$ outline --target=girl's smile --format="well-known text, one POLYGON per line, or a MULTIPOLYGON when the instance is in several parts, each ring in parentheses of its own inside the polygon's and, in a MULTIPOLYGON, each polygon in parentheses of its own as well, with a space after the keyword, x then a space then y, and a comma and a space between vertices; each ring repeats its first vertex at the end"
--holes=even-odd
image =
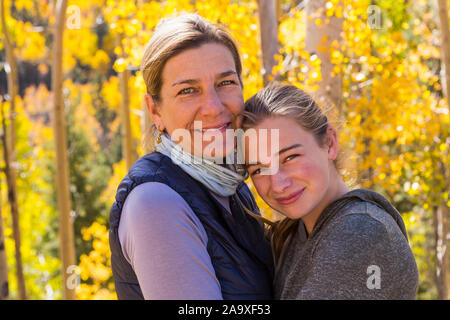
POLYGON ((278 150, 271 150, 270 144, 266 146, 272 162, 262 165, 258 158, 257 164, 249 164, 248 170, 258 194, 268 205, 282 214, 292 219, 302 219, 307 227, 311 229, 321 212, 336 196, 341 187, 337 173, 333 162, 337 155, 337 143, 335 131, 332 127, 328 128, 324 142, 321 146, 315 136, 304 129, 294 119, 284 116, 273 116, 265 119, 253 127, 257 131, 259 148, 261 138, 258 133, 261 129, 270 130, 279 130, 279 145, 278 150), (263 175, 262 171, 273 165, 272 161, 278 161, 278 169, 270 174, 263 175))

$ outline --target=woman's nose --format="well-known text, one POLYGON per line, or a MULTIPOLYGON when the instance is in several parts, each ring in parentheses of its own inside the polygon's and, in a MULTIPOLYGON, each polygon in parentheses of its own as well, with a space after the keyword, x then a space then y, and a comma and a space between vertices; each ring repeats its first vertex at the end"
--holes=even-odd
POLYGON ((202 115, 212 117, 216 116, 222 112, 224 108, 224 106, 216 90, 214 89, 210 89, 205 92, 203 103, 201 110, 202 115))

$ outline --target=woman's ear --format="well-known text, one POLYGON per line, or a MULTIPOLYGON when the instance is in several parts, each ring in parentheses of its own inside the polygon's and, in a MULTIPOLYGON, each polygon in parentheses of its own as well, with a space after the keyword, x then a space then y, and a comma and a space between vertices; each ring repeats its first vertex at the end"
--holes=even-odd
POLYGON ((328 126, 327 130, 326 139, 326 146, 328 150, 328 159, 333 161, 337 158, 338 152, 338 147, 337 132, 335 128, 331 126, 328 126))
POLYGON ((146 107, 149 113, 152 120, 152 121, 158 129, 158 130, 163 131, 164 129, 164 124, 163 124, 161 115, 155 102, 153 97, 148 93, 146 93, 144 99, 145 97, 145 101, 146 107))

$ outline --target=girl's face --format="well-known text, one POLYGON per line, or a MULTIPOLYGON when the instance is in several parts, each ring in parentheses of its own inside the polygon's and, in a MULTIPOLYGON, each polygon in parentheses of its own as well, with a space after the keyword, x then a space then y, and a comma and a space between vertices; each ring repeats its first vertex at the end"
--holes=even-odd
POLYGON ((214 150, 220 151, 224 156, 234 149, 234 140, 226 142, 226 129, 235 129, 240 128, 244 101, 238 74, 237 74, 233 57, 228 48, 223 45, 214 43, 208 43, 196 48, 185 50, 167 60, 162 73, 161 101, 156 105, 150 95, 146 95, 146 102, 153 121, 160 130, 165 129, 175 142, 182 140, 178 138, 182 132, 190 134, 190 141, 183 136, 181 145, 185 150, 193 154, 202 155, 206 147, 212 151, 210 156, 217 156, 214 150), (194 143, 194 138, 200 138, 202 142, 200 146, 194 143))
POLYGON ((258 138, 258 154, 256 158, 260 159, 260 151, 264 144, 271 159, 271 163, 261 164, 249 165, 248 170, 257 192, 268 205, 282 214, 292 219, 304 218, 308 215, 319 215, 326 204, 327 193, 334 178, 332 171, 334 167, 333 161, 337 155, 336 131, 330 126, 327 131, 327 140, 321 148, 313 135, 305 130, 293 119, 286 117, 272 117, 266 119, 255 127, 258 138), (279 130, 279 150, 271 150, 273 144, 263 141, 260 129, 266 129, 269 137, 271 129, 279 130), (263 174, 265 168, 276 168, 278 165, 278 170, 274 170, 269 174, 263 174), (277 165, 272 161, 278 161, 277 165))

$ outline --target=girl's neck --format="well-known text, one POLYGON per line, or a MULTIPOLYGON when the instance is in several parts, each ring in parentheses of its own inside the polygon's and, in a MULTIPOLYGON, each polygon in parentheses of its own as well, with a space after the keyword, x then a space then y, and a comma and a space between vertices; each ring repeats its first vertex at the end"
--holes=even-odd
POLYGON ((334 173, 330 180, 335 182, 329 185, 329 187, 324 197, 316 207, 308 214, 301 218, 306 228, 308 235, 310 235, 314 227, 317 220, 322 212, 328 205, 350 191, 337 173, 337 172, 334 173))

